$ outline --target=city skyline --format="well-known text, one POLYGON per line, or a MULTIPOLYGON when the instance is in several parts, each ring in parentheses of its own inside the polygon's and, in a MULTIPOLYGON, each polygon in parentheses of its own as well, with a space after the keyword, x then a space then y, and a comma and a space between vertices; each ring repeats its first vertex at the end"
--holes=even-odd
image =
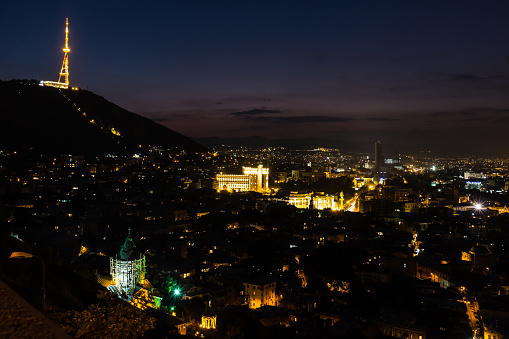
POLYGON ((307 4, 297 1, 290 6, 278 2, 249 4, 225 3, 146 4, 142 7, 116 3, 99 3, 2 4, 2 39, 5 48, 0 53, 0 71, 4 79, 35 78, 41 80, 56 80, 61 62, 64 38, 65 18, 69 18, 70 41, 69 72, 71 85, 90 90, 133 112, 149 118, 187 136, 228 138, 258 135, 269 138, 312 138, 336 141, 338 148, 371 151, 373 142, 380 139, 387 151, 398 150, 404 152, 430 150, 434 153, 494 155, 502 155, 509 112, 507 69, 509 65, 507 3, 450 2, 445 4, 420 2, 383 4, 369 1, 361 4, 307 4))

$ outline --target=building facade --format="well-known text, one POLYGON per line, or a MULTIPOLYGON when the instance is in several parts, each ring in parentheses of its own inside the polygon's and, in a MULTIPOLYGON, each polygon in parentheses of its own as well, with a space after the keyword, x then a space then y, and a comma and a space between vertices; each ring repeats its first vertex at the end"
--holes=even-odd
POLYGON ((254 309, 259 308, 266 305, 272 306, 276 306, 276 297, 275 293, 276 283, 275 281, 257 281, 255 282, 244 283, 244 290, 245 302, 249 304, 249 308, 254 309))
POLYGON ((144 255, 138 252, 129 233, 122 246, 115 258, 111 257, 110 260, 110 273, 114 284, 108 287, 111 291, 116 293, 121 297, 128 300, 132 297, 136 289, 136 286, 142 286, 145 279, 146 268, 145 267, 146 263, 144 255))
POLYGON ((380 141, 376 141, 375 144, 375 160, 373 168, 373 176, 384 177, 386 176, 386 170, 385 163, 383 155, 382 147, 382 143, 380 141))
MULTIPOLYGON (((336 200, 334 196, 326 194, 323 192, 314 192, 306 193, 294 192, 290 192, 288 204, 300 209, 307 209, 312 208, 317 210, 330 209, 334 210, 338 210, 340 205, 336 200)), ((342 199, 339 201, 344 201, 344 195, 342 199)))
POLYGON ((384 322, 378 323, 379 332, 386 336, 398 338, 415 339, 427 339, 427 333, 426 329, 420 328, 416 326, 397 324, 388 323, 384 322))
POLYGON ((217 316, 215 312, 208 306, 204 314, 202 316, 202 321, 200 327, 206 329, 215 329, 216 327, 217 316))
POLYGON ((252 191, 262 193, 269 191, 269 169, 260 164, 258 167, 243 167, 243 174, 225 174, 221 173, 216 175, 217 189, 219 191, 224 190, 242 192, 252 191))

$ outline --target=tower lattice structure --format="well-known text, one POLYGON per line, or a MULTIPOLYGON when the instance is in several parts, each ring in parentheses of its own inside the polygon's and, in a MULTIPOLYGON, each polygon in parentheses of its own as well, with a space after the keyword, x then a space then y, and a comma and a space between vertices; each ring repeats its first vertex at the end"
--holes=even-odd
POLYGON ((63 62, 59 76, 58 82, 48 81, 42 81, 41 84, 43 86, 49 86, 58 88, 62 88, 66 89, 69 88, 69 67, 68 54, 70 50, 68 43, 68 35, 69 31, 68 26, 68 18, 66 18, 65 41, 65 47, 63 48, 64 56, 63 62), (62 77, 64 78, 64 82, 61 82, 62 77))

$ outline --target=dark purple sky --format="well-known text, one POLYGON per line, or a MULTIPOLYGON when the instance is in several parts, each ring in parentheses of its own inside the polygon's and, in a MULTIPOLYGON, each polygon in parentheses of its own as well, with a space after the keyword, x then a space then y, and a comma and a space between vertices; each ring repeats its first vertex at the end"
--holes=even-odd
POLYGON ((509 1, 216 1, 100 1, 4 1, 0 6, 0 75, 3 79, 22 78, 57 80, 63 56, 65 18, 69 17, 70 35, 70 80, 72 85, 88 89, 129 110, 150 118, 186 135, 194 137, 238 137, 256 135, 272 138, 323 138, 337 141, 338 148, 372 151, 372 142, 380 139, 387 148, 404 152, 427 150, 457 154, 497 154, 505 156, 509 137, 509 1))

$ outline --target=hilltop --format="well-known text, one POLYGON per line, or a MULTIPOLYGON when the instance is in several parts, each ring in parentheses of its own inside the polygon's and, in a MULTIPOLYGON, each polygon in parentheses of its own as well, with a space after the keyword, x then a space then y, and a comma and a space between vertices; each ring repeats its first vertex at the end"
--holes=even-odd
POLYGON ((207 150, 204 146, 176 132, 149 119, 130 112, 87 90, 66 90, 39 86, 37 80, 12 80, 10 81, 0 81, 0 150, 14 150, 31 148, 47 153, 95 154, 131 152, 141 146, 160 146, 178 151, 184 150, 188 152, 202 152, 207 150))

